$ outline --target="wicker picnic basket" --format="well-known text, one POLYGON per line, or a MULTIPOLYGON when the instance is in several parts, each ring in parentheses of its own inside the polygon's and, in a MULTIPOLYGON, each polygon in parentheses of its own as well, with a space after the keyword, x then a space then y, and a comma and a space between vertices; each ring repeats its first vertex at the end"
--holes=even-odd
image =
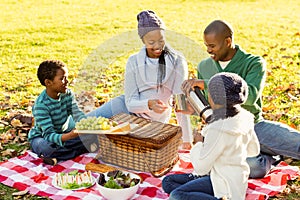
POLYGON ((140 125, 133 129, 126 135, 99 135, 98 138, 100 147, 97 158, 104 162, 119 166, 119 167, 141 171, 150 172, 154 177, 159 177, 165 174, 171 170, 178 160, 178 148, 181 142, 182 131, 180 127, 175 125, 160 123, 162 122, 152 122, 146 119, 123 113, 113 116, 112 119, 120 123, 123 122, 128 122, 140 125))

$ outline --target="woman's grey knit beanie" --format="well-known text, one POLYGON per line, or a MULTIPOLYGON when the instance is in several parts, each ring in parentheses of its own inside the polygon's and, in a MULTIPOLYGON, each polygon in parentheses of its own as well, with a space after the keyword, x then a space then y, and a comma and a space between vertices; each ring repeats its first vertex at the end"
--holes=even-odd
POLYGON ((140 37, 141 38, 146 34, 151 31, 159 29, 165 30, 165 26, 162 20, 156 15, 154 11, 150 10, 146 10, 141 12, 137 15, 138 27, 138 34, 140 37))

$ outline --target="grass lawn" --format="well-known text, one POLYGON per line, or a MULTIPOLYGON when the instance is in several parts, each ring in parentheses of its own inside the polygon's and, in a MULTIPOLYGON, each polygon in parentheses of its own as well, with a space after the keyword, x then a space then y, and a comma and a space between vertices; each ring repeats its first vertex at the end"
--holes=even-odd
MULTIPOLYGON (((300 74, 299 70, 300 60, 300 4, 298 0, 283 1, 275 0, 220 1, 188 0, 175 1, 169 0, 161 1, 151 0, 137 1, 117 0, 113 1, 105 0, 66 0, 62 1, 56 0, 49 1, 45 0, 38 1, 30 0, 0 0, 0 75, 0 117, 4 119, 9 111, 19 109, 30 110, 32 103, 43 88, 39 83, 36 74, 37 66, 46 59, 56 59, 64 61, 68 66, 72 89, 77 92, 84 90, 92 90, 97 91, 95 95, 101 104, 122 91, 123 74, 126 61, 130 54, 137 51, 142 45, 136 33, 137 22, 135 17, 141 10, 152 9, 162 18, 168 29, 168 39, 173 47, 185 54, 189 63, 190 77, 194 76, 197 63, 206 56, 203 43, 202 34, 203 30, 212 20, 219 19, 226 20, 231 23, 235 31, 235 42, 250 53, 260 55, 266 58, 268 71, 267 83, 263 93, 265 118, 286 123, 300 131, 300 74)), ((13 199, 11 193, 15 190, 0 184, 0 199, 13 199)), ((14 148, 21 152, 21 146, 12 147, 1 141, 3 150, 10 148, 14 148)), ((282 199, 299 199, 300 195, 290 194, 282 199)), ((41 199, 30 195, 29 199, 41 199)), ((300 166, 299 162, 293 162, 294 165, 300 166)))

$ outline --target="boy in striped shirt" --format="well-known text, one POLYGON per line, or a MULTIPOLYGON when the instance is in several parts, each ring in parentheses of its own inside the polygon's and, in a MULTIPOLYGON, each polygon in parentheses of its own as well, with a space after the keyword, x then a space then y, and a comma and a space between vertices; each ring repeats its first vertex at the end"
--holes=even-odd
POLYGON ((38 96, 32 109, 32 111, 34 118, 34 127, 30 130, 28 138, 33 152, 43 159, 44 163, 54 165, 59 161, 71 159, 81 154, 88 152, 80 138, 75 128, 75 123, 86 117, 84 113, 79 108, 75 99, 74 93, 67 87, 68 83, 68 71, 66 66, 63 62, 56 60, 46 60, 39 65, 37 75, 40 83, 46 87, 44 91, 38 96))

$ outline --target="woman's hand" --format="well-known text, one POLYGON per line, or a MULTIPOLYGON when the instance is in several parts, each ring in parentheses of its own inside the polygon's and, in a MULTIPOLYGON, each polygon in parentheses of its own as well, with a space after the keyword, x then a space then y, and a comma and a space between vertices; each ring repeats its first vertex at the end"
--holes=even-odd
POLYGON ((183 94, 189 95, 190 90, 194 90, 194 87, 198 86, 202 91, 204 88, 204 81, 199 79, 188 79, 190 80, 186 80, 182 83, 181 88, 181 90, 185 93, 183 94))
POLYGON ((150 110, 152 110, 157 113, 162 113, 169 108, 168 107, 163 101, 162 101, 158 99, 154 99, 152 100, 148 100, 148 106, 150 110))

